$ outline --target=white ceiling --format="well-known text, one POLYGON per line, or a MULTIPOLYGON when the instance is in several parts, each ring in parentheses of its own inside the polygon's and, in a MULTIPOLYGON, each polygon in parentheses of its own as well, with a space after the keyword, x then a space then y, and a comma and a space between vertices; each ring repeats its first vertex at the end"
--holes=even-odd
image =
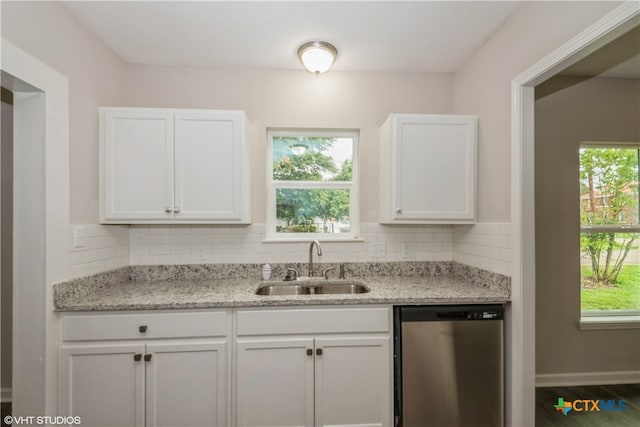
POLYGON ((453 72, 518 8, 518 2, 492 1, 425 1, 330 2, 312 1, 278 2, 266 1, 134 2, 115 2, 76 1, 63 3, 73 14, 127 62, 143 64, 301 69, 296 54, 297 47, 304 42, 317 39, 332 42, 340 52, 333 70, 437 72, 453 72))

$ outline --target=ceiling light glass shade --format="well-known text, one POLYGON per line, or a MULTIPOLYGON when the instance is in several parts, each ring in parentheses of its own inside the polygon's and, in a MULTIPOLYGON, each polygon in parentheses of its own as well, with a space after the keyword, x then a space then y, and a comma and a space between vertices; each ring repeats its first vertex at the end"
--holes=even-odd
POLYGON ((334 61, 337 56, 337 49, 331 43, 320 41, 307 42, 298 48, 298 55, 302 63, 308 71, 317 75, 325 72, 329 70, 334 61))

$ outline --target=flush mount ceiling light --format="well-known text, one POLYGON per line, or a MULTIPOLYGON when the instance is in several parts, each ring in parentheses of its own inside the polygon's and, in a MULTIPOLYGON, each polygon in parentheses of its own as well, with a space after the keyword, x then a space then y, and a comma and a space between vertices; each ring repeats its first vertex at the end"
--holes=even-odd
POLYGON ((305 68, 310 72, 318 75, 329 70, 334 61, 337 56, 337 48, 328 42, 320 41, 312 41, 303 44, 298 49, 297 54, 305 68))

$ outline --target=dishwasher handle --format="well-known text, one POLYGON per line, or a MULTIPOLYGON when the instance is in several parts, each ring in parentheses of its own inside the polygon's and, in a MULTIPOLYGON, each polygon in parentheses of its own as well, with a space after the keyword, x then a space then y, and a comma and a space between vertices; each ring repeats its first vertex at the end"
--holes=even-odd
POLYGON ((474 314, 467 311, 457 311, 455 312, 435 312, 435 316, 440 320, 450 321, 451 320, 467 320, 474 314))

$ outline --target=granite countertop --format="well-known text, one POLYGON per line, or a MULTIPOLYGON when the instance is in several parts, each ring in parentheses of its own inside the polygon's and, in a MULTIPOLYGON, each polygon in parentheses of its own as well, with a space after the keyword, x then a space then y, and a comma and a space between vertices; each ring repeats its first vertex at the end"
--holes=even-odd
MULTIPOLYGON (((265 296, 256 295, 255 291, 262 281, 258 272, 261 266, 253 264, 194 266, 132 266, 106 273, 56 284, 54 288, 54 302, 57 311, 84 311, 237 307, 361 304, 448 304, 471 303, 504 303, 510 301, 510 281, 508 277, 452 262, 432 263, 407 262, 403 263, 363 264, 349 264, 346 278, 364 283, 371 291, 367 293, 355 294, 265 296)), ((286 267, 294 264, 272 266, 274 279, 279 278, 286 267)), ((320 264, 319 269, 328 267, 320 264)))

